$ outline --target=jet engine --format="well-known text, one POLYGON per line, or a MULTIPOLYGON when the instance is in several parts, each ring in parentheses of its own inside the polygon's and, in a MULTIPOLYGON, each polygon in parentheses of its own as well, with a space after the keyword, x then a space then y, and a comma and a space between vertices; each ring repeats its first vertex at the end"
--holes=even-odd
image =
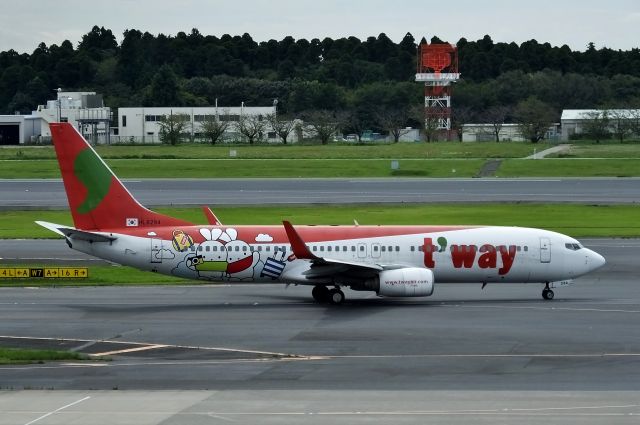
POLYGON ((419 297, 432 295, 434 288, 434 276, 432 271, 428 269, 416 268, 400 268, 402 269, 388 270, 380 272, 377 278, 377 284, 373 285, 378 295, 393 297, 419 297))

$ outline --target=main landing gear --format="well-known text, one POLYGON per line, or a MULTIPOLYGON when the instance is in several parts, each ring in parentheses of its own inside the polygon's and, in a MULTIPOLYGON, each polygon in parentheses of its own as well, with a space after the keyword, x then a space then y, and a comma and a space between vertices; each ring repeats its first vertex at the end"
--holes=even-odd
POLYGON ((318 285, 313 288, 312 293, 314 300, 321 304, 328 303, 336 305, 342 304, 345 299, 345 294, 337 287, 330 289, 323 285, 318 285))
POLYGON ((545 287, 542 292, 542 295, 543 299, 548 300, 552 300, 554 297, 554 291, 549 288, 549 284, 548 281, 545 285, 545 287))

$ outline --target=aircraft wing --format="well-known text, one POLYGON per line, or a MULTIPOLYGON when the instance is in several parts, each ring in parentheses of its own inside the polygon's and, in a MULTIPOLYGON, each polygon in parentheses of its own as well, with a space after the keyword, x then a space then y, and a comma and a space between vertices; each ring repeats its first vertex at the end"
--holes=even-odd
POLYGON ((93 242, 112 242, 118 238, 111 236, 107 236, 103 234, 91 232, 70 228, 67 226, 41 221, 36 221, 37 224, 62 236, 68 238, 93 242))
POLYGON ((339 276, 343 278, 359 280, 371 277, 383 270, 397 268, 403 266, 385 266, 377 264, 368 263, 353 261, 346 261, 317 256, 311 252, 289 221, 282 221, 294 254, 297 259, 306 260, 310 263, 310 267, 298 273, 299 277, 305 279, 321 279, 339 276))

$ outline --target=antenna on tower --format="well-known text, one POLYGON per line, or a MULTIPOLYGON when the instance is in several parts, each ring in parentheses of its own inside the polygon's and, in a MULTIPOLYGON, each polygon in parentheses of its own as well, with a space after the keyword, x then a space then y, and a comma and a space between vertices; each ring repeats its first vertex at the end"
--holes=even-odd
POLYGON ((451 122, 452 110, 451 106, 452 84, 460 79, 460 74, 458 68, 458 50, 456 46, 446 43, 438 44, 434 43, 430 44, 423 38, 418 48, 417 71, 415 78, 416 82, 423 82, 425 86, 425 119, 424 124, 427 132, 445 133, 447 140, 451 140, 451 122))

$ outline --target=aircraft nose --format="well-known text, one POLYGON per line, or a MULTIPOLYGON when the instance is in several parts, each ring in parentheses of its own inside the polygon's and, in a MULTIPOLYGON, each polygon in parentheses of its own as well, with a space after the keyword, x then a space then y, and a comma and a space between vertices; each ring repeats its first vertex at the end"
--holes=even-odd
POLYGON ((602 267, 606 264, 606 261, 604 257, 594 251, 589 250, 588 257, 588 261, 589 267, 591 271, 598 269, 602 267))

